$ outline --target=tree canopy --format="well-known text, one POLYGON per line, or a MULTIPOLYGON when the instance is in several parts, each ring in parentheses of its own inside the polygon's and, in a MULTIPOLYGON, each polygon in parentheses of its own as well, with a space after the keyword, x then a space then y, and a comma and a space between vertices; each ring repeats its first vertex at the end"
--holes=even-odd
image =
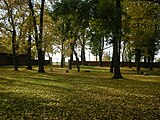
POLYGON ((65 57, 70 57, 71 62, 73 58, 73 54, 75 55, 78 66, 79 60, 79 55, 81 57, 81 61, 85 62, 86 58, 85 53, 88 47, 94 55, 99 56, 100 66, 103 58, 103 53, 105 46, 111 44, 113 47, 113 58, 112 58, 114 70, 114 78, 121 78, 120 67, 120 55, 126 56, 126 60, 130 60, 135 56, 136 59, 137 57, 136 51, 140 51, 138 61, 143 57, 150 59, 151 63, 153 63, 154 57, 159 49, 159 42, 160 32, 159 28, 160 24, 159 18, 160 8, 160 0, 122 0, 124 1, 116 0, 51 0, 33 1, 29 0, 23 1, 3 0, 0 4, 0 34, 1 44, 4 46, 9 46, 6 48, 12 50, 14 61, 15 67, 14 65, 15 70, 18 70, 18 54, 27 54, 31 57, 37 57, 39 61, 39 72, 44 72, 44 58, 45 54, 50 55, 57 51, 53 48, 58 48, 62 55, 61 59, 61 66, 63 67, 65 57), (81 49, 80 55, 76 49, 81 49))

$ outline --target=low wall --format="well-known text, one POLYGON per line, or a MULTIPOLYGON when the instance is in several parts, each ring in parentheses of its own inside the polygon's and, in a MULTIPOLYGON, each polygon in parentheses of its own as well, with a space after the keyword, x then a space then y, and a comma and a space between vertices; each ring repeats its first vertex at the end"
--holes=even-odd
MULTIPOLYGON (((97 61, 86 61, 83 65, 90 66, 99 66, 99 62, 97 61)), ((129 64, 129 62, 124 62, 122 63, 121 61, 120 66, 123 67, 129 67, 130 62, 129 64)), ((106 61, 103 61, 102 64, 102 66, 110 66, 110 62, 106 61)), ((149 64, 147 63, 141 62, 140 65, 141 67, 145 67, 148 66, 149 68, 149 64)), ((160 68, 160 62, 155 62, 157 63, 153 63, 153 67, 157 67, 160 68)), ((135 62, 131 62, 131 68, 132 67, 136 67, 136 63, 135 62)), ((74 61, 73 60, 72 65, 76 65, 76 61, 74 61)), ((82 64, 82 63, 80 60, 79 63, 81 66, 82 64)))
MULTIPOLYGON (((32 60, 32 65, 38 65, 38 60, 32 60)), ((45 60, 45 65, 50 65, 50 61, 49 60, 45 60)))

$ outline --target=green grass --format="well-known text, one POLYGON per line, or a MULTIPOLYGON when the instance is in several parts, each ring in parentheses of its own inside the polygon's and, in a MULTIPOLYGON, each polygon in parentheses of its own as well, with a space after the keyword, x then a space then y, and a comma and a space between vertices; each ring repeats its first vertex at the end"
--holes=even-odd
POLYGON ((122 74, 124 78, 119 80, 115 80, 110 78, 114 75, 108 72, 110 68, 88 67, 82 67, 81 72, 77 73, 75 68, 67 74, 66 72, 66 68, 61 68, 55 67, 51 72, 49 67, 46 67, 46 73, 37 73, 37 69, 36 67, 31 71, 26 70, 24 67, 20 67, 20 71, 16 72, 10 67, 0 67, 0 120, 6 120, 10 119, 19 120, 32 120, 36 119, 43 120, 45 119, 50 120, 93 120, 98 119, 102 120, 106 119, 117 120, 130 120, 134 119, 139 120, 155 120, 160 118, 160 83, 159 68, 153 72, 147 71, 150 74, 147 76, 138 74, 131 69, 126 68, 122 68, 122 74), (86 70, 91 70, 91 72, 83 72, 86 70))

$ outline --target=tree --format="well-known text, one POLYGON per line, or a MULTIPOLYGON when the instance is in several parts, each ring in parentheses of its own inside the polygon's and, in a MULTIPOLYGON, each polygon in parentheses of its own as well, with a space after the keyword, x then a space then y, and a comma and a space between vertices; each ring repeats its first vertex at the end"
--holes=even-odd
MULTIPOLYGON (((87 6, 88 2, 87 1, 75 0, 62 0, 64 1, 56 2, 55 5, 55 9, 53 11, 53 15, 54 13, 59 17, 57 18, 62 18, 60 19, 65 21, 63 22, 62 23, 61 27, 61 31, 63 38, 62 47, 63 49, 63 43, 64 41, 68 43, 65 44, 69 43, 70 49, 70 67, 69 67, 71 70, 72 66, 73 54, 74 54, 76 58, 78 71, 79 71, 79 67, 78 67, 79 62, 78 62, 79 60, 77 52, 75 49, 78 45, 77 44, 81 37, 81 34, 85 31, 88 24, 87 23, 88 15, 90 14, 84 14, 88 12, 88 10, 87 6)), ((84 44, 81 44, 83 48, 84 51, 84 44)))
MULTIPOLYGON (((155 3, 160 4, 160 0, 138 0, 141 1, 145 1, 155 3)), ((132 0, 134 1, 136 0, 132 0)))
POLYGON ((27 68, 28 70, 32 70, 32 57, 31 52, 32 54, 31 50, 32 46, 32 26, 31 28, 32 23, 31 18, 31 13, 29 16, 29 20, 27 25, 29 26, 28 33, 28 41, 27 54, 27 68))
POLYGON ((159 13, 159 8, 157 5, 150 2, 142 1, 135 1, 137 2, 131 1, 125 1, 127 2, 123 5, 128 9, 126 11, 128 15, 129 16, 130 16, 129 26, 130 28, 130 32, 128 35, 131 45, 130 46, 135 48, 135 52, 137 64, 137 70, 139 73, 140 67, 140 59, 142 56, 143 55, 146 62, 146 58, 150 59, 148 60, 152 59, 152 62, 149 62, 151 70, 153 68, 151 67, 153 63, 155 53, 157 49, 156 49, 158 44, 157 44, 159 39, 158 38, 159 31, 157 28, 159 25, 158 14, 156 13, 159 13))
POLYGON ((58 22, 56 25, 56 22, 51 19, 50 14, 48 11, 45 11, 44 20, 43 34, 44 50, 45 54, 47 54, 50 59, 52 55, 53 57, 54 55, 54 53, 58 52, 59 46, 61 43, 61 39, 62 39, 58 29, 59 29, 58 26, 58 22))
POLYGON ((117 19, 114 19, 115 26, 115 30, 113 32, 114 39, 113 40, 113 50, 114 54, 113 59, 114 57, 113 61, 114 59, 114 74, 113 78, 116 79, 121 79, 122 77, 120 70, 120 52, 121 44, 120 46, 121 42, 122 32, 121 30, 122 28, 121 24, 122 26, 122 20, 121 22, 122 17, 121 4, 120 0, 116 0, 116 14, 115 18, 117 19))
POLYGON ((106 25, 106 29, 108 25, 108 29, 109 28, 111 32, 113 37, 112 36, 113 40, 112 39, 113 47, 113 56, 114 60, 113 62, 114 70, 114 74, 113 78, 118 79, 122 78, 122 76, 120 72, 120 48, 122 33, 121 31, 122 27, 122 20, 121 22, 122 17, 122 13, 121 4, 120 0, 112 1, 113 0, 109 1, 111 0, 104 1, 106 0, 100 0, 98 4, 98 13, 97 13, 101 19, 105 20, 107 24, 106 25))
POLYGON ((32 69, 32 63, 31 62, 32 58, 31 53, 31 44, 32 38, 31 34, 30 30, 31 32, 31 27, 29 28, 28 37, 28 42, 27 55, 27 69, 30 70, 32 69))
POLYGON ((16 70, 18 70, 18 57, 16 53, 16 46, 17 48, 16 43, 16 30, 15 26, 16 28, 14 19, 13 14, 13 7, 12 9, 9 5, 12 3, 9 3, 5 0, 3 0, 6 6, 7 11, 8 13, 9 19, 9 23, 11 23, 12 29, 11 33, 12 31, 12 46, 13 54, 14 68, 16 70))
POLYGON ((8 36, 13 36, 11 37, 12 45, 13 58, 14 66, 14 70, 18 70, 18 53, 20 49, 18 48, 20 48, 19 41, 23 39, 24 39, 25 33, 23 30, 25 30, 21 27, 21 25, 22 27, 25 22, 25 18, 23 17, 25 17, 23 13, 20 11, 23 11, 24 10, 22 6, 22 2, 21 1, 17 1, 3 0, 1 3, 1 8, 3 12, 3 17, 2 15, 1 22, 3 19, 3 27, 4 33, 8 33, 6 34, 4 35, 7 35, 9 39, 10 37, 8 36), (9 34, 10 31, 11 34, 9 34))
POLYGON ((44 51, 42 50, 43 38, 42 39, 43 33, 43 20, 44 10, 44 6, 45 0, 43 0, 41 1, 40 16, 40 20, 39 33, 40 33, 38 36, 38 31, 36 18, 35 13, 33 8, 33 4, 31 0, 27 1, 29 2, 29 6, 31 13, 34 26, 35 38, 37 50, 38 56, 38 63, 39 67, 38 72, 45 72, 44 69, 44 51))
POLYGON ((96 56, 98 55, 99 57, 99 66, 102 66, 102 59, 104 48, 105 42, 106 44, 105 40, 107 40, 106 35, 107 37, 108 32, 107 34, 108 31, 104 26, 103 20, 99 19, 95 19, 97 18, 93 19, 90 21, 90 28, 91 36, 90 45, 91 53, 96 56))
POLYGON ((45 61, 44 56, 45 54, 42 49, 43 35, 43 22, 44 10, 44 6, 45 0, 43 0, 41 1, 40 16, 40 32, 38 44, 40 44, 37 46, 39 46, 38 50, 38 54, 39 68, 38 72, 45 72, 44 69, 44 59, 45 61))

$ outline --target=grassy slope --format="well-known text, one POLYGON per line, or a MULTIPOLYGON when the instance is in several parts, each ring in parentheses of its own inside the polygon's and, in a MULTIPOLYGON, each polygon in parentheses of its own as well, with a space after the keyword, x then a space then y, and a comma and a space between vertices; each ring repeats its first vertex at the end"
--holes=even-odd
POLYGON ((7 119, 57 119, 80 120, 84 119, 88 120, 97 119, 111 119, 115 120, 119 119, 124 120, 129 120, 134 119, 141 120, 146 119, 151 120, 155 120, 160 118, 160 80, 159 71, 156 72, 156 75, 151 75, 147 76, 141 75, 136 74, 135 71, 130 70, 127 68, 123 68, 122 71, 124 79, 119 80, 115 80, 111 79, 112 75, 108 72, 108 68, 92 68, 90 72, 84 72, 84 70, 90 68, 83 68, 81 73, 77 73, 75 69, 66 74, 66 69, 57 68, 53 68, 52 72, 46 67, 46 73, 42 74, 38 73, 35 67, 33 71, 28 71, 24 68, 21 68, 19 72, 12 71, 12 68, 6 67, 0 67, 0 120, 7 119))

